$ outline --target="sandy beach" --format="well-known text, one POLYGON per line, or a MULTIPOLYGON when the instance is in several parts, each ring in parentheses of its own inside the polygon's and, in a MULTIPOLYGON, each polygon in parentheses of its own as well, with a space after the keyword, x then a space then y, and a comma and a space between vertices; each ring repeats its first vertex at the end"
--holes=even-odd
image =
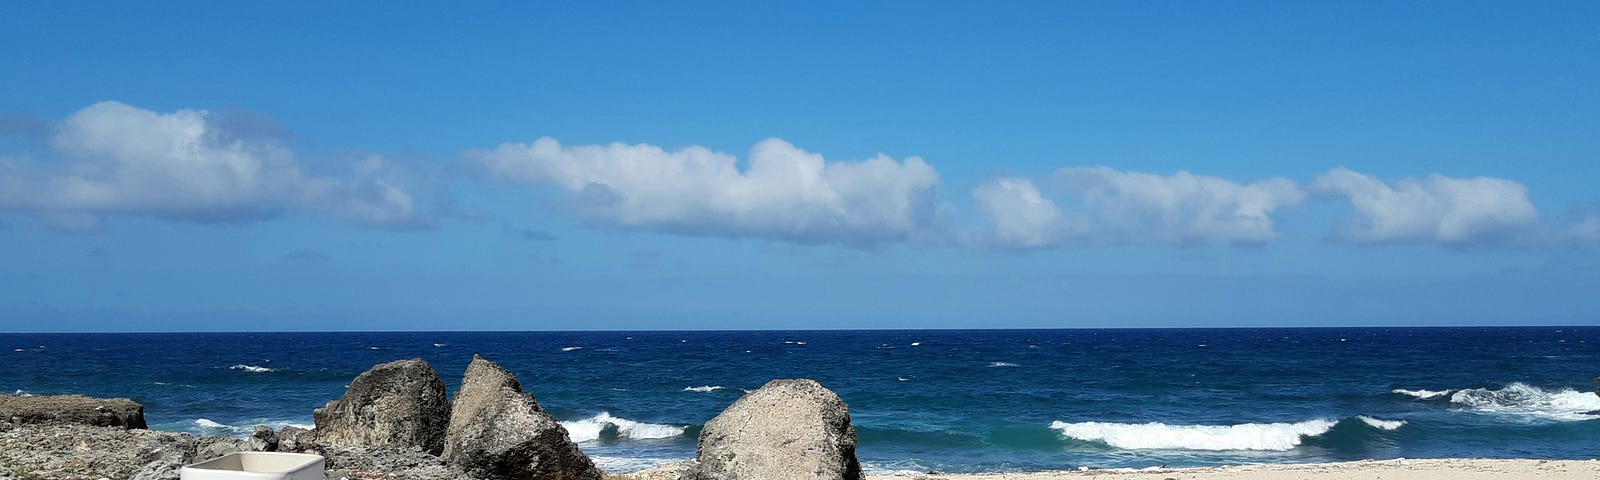
POLYGON ((1123 469, 987 474, 938 474, 895 476, 869 476, 874 480, 908 479, 945 480, 1040 480, 1100 478, 1122 480, 1330 480, 1365 479, 1378 480, 1543 479, 1587 479, 1600 478, 1600 460, 1460 459, 1397 459, 1333 463, 1254 465, 1221 467, 1131 470, 1123 469))

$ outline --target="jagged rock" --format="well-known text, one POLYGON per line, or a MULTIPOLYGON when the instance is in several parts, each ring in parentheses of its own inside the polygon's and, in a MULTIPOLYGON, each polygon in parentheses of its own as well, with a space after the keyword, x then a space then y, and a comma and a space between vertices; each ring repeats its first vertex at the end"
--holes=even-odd
POLYGON ((0 478, 38 479, 91 480, 103 478, 145 480, 169 480, 178 478, 178 470, 183 465, 193 463, 236 450, 242 443, 238 440, 222 437, 197 436, 181 433, 68 424, 21 424, 0 433, 0 478))
POLYGON ((279 435, 269 427, 265 425, 256 425, 251 436, 246 440, 249 451, 273 452, 277 451, 279 444, 279 435))
POLYGON ((344 397, 314 411, 314 419, 318 438, 325 443, 356 447, 409 448, 417 445, 429 453, 438 454, 443 450, 445 429, 449 421, 450 409, 445 385, 428 363, 420 358, 380 364, 357 377, 351 384, 344 397))
POLYGON ((292 426, 284 426, 277 434, 278 442, 277 451, 296 453, 304 453, 306 450, 314 448, 315 435, 314 431, 292 426))
MULTIPOLYGON (((47 425, 20 425, 0 432, 0 478, 70 480, 122 479, 127 480, 171 480, 179 478, 180 467, 245 449, 247 441, 225 437, 197 436, 183 433, 60 424, 47 425)), ((308 440, 305 444, 317 449, 316 453, 327 457, 326 474, 328 479, 451 480, 471 478, 464 473, 447 465, 436 456, 408 449, 368 448, 316 445, 308 440)))
POLYGON ((457 394, 447 430, 443 459, 476 478, 512 480, 599 480, 603 475, 570 439, 565 429, 537 403, 533 394, 525 394, 516 377, 496 364, 474 354, 457 394))
POLYGON ((96 398, 79 395, 23 396, 0 394, 0 418, 12 424, 67 424, 120 427, 126 429, 143 429, 147 427, 142 405, 128 398, 96 398))
POLYGON ((832 391, 810 379, 779 379, 742 397, 705 425, 700 435, 696 465, 681 477, 688 480, 858 480, 863 478, 855 452, 857 441, 846 404, 832 391))

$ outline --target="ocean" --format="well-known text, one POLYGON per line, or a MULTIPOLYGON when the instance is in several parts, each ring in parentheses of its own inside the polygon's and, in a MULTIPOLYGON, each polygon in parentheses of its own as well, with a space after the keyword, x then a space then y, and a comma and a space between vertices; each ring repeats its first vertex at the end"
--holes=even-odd
POLYGON ((419 356, 434 365, 453 392, 474 352, 511 370, 602 467, 620 473, 693 456, 699 427, 744 393, 774 378, 811 377, 839 393, 849 405, 859 439, 858 454, 868 472, 966 472, 1336 461, 1362 459, 1453 457, 1584 459, 1600 456, 1600 415, 1593 379, 1600 374, 1600 327, 1541 327, 1533 328, 1368 328, 770 331, 0 334, 0 390, 12 393, 131 397, 143 403, 152 429, 245 436, 254 424, 310 426, 313 409, 341 396, 351 379, 376 363, 419 356))

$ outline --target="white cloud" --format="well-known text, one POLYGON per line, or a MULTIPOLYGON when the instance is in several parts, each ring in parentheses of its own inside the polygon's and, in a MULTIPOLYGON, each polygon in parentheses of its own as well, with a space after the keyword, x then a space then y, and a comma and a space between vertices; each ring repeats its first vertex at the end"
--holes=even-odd
POLYGON ((1504 242, 1526 236, 1538 228, 1539 213, 1529 199, 1526 186, 1513 181, 1488 177, 1460 178, 1434 174, 1424 178, 1407 178, 1389 182, 1341 167, 1317 177, 1312 187, 1317 194, 1346 197, 1355 209, 1355 217, 1348 219, 1335 230, 1335 238, 1345 241, 1372 244, 1395 243, 1436 243, 1454 245, 1504 242))
POLYGON ((184 110, 163 114, 115 102, 100 102, 78 111, 55 127, 48 141, 61 162, 27 169, 16 163, 0 170, 0 184, 8 190, 0 199, 0 207, 37 212, 47 217, 82 218, 108 214, 141 215, 202 222, 254 220, 287 211, 307 211, 330 215, 364 226, 405 227, 421 224, 409 193, 394 182, 394 172, 380 157, 369 158, 346 177, 314 177, 303 172, 293 153, 275 142, 272 138, 224 128, 220 119, 203 110, 184 110))
POLYGON ((1064 245, 1145 244, 1199 244, 1219 242, 1238 244, 1260 244, 1278 239, 1272 215, 1280 209, 1300 204, 1306 195, 1295 182, 1278 177, 1244 184, 1216 177, 1179 172, 1171 175, 1119 171, 1108 167, 1077 167, 1057 170, 1052 183, 1067 209, 1043 194, 1028 180, 1012 178, 992 180, 973 193, 995 227, 995 238, 1003 245, 1022 249, 1064 245))
POLYGON ((467 154, 492 178, 509 182, 553 185, 567 191, 575 212, 587 220, 608 226, 683 234, 769 238, 804 243, 842 243, 865 244, 908 239, 930 224, 935 216, 934 191, 939 179, 934 169, 915 156, 898 161, 883 155, 856 162, 830 162, 779 139, 763 140, 751 149, 747 168, 741 171, 736 157, 697 146, 670 151, 648 144, 622 144, 565 146, 547 136, 530 144, 506 143, 493 150, 467 154))
POLYGON ((994 225, 997 240, 1007 246, 1018 248, 1038 248, 1052 245, 1067 237, 1068 228, 1061 211, 1054 202, 1044 197, 1030 180, 1023 178, 1000 178, 982 184, 973 193, 973 197, 994 225))

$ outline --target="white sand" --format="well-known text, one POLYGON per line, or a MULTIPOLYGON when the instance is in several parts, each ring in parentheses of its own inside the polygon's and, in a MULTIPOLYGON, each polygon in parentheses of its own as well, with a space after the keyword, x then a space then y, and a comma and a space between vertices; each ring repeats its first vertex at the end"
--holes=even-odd
POLYGON ((1589 479, 1600 479, 1600 460, 1516 460, 1466 459, 1399 459, 1316 464, 1286 464, 1221 467, 1134 470, 1120 469, 993 474, 936 474, 893 476, 870 476, 869 480, 906 480, 910 479, 945 480, 1046 480, 1069 479, 1144 480, 1330 480, 1356 479, 1415 480, 1589 479))

